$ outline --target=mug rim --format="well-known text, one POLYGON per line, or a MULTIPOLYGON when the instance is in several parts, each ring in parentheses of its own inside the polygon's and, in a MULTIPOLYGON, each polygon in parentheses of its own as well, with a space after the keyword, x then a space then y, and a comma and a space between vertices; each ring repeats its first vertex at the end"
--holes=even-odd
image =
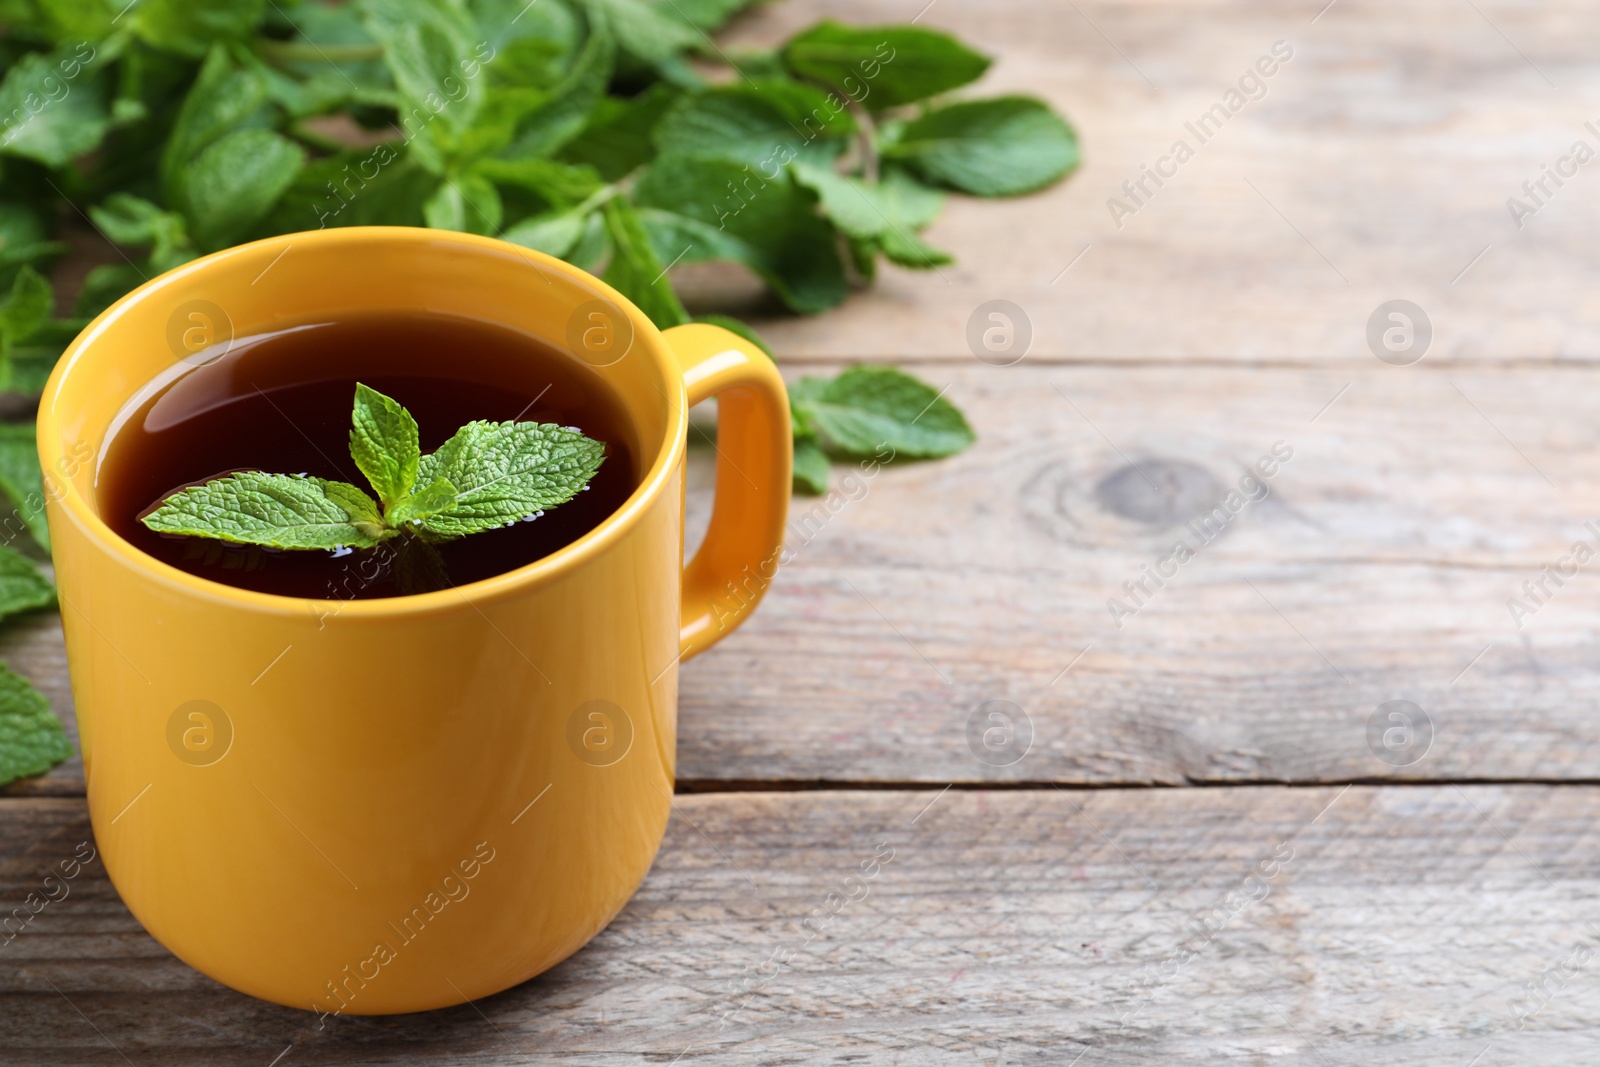
POLYGON ((452 243, 475 253, 514 251, 539 269, 555 271, 567 282, 599 290, 632 320, 635 350, 643 338, 652 338, 643 347, 657 367, 669 392, 665 443, 633 492, 617 509, 581 537, 528 564, 480 580, 426 593, 367 599, 308 598, 258 592, 195 576, 142 551, 111 529, 78 491, 70 490, 53 502, 78 524, 94 548, 113 556, 121 563, 183 593, 238 607, 279 615, 319 614, 332 604, 329 616, 388 617, 430 614, 547 585, 575 571, 601 555, 629 533, 660 498, 687 445, 687 394, 681 372, 671 360, 661 330, 632 302, 600 278, 545 253, 488 236, 410 226, 354 226, 279 235, 219 250, 158 275, 118 299, 93 319, 66 347, 46 382, 38 404, 36 442, 45 471, 65 453, 59 408, 62 390, 83 352, 102 337, 131 306, 149 299, 171 283, 233 257, 294 244, 452 243))

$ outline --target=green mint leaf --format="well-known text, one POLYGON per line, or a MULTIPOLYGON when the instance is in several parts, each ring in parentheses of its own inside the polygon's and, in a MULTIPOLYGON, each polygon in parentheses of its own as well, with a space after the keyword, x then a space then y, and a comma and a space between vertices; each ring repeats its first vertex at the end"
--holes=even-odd
POLYGON ((482 37, 463 4, 432 0, 360 0, 357 6, 369 35, 383 47, 384 60, 403 99, 400 111, 401 123, 416 142, 444 134, 446 138, 470 126, 482 101, 485 86, 482 77, 467 77, 467 71, 481 73, 481 60, 491 52, 478 53, 476 47, 482 37), (425 124, 415 117, 428 116, 425 124))
POLYGON ((421 521, 446 511, 455 505, 458 494, 457 488, 444 478, 439 478, 423 489, 405 498, 386 510, 385 519, 388 524, 398 529, 404 529, 411 525, 420 525, 421 521))
POLYGON ((787 388, 792 407, 803 401, 823 399, 831 380, 813 376, 807 376, 790 383, 787 388))
POLYGON ((893 263, 915 269, 929 269, 953 262, 952 257, 918 239, 917 231, 937 215, 944 195, 923 185, 897 168, 888 169, 878 184, 838 174, 830 168, 796 160, 790 167, 797 181, 817 193, 822 211, 856 242, 870 242, 863 249, 882 250, 893 263))
POLYGON ((793 483, 795 490, 811 495, 819 495, 827 492, 830 478, 830 464, 827 455, 813 439, 803 438, 795 442, 793 457, 793 483))
POLYGON ((599 102, 603 99, 615 67, 616 41, 605 19, 591 18, 588 38, 560 82, 550 89, 545 101, 518 120, 514 138, 501 154, 506 158, 519 160, 547 156, 569 142, 582 131, 599 102))
POLYGON ((667 277, 666 267, 658 257, 633 207, 620 197, 607 202, 603 210, 608 235, 611 241, 612 257, 603 276, 605 280, 639 307, 658 328, 666 329, 688 322, 689 317, 667 277))
POLYGON ((424 219, 430 228, 455 230, 483 234, 493 234, 498 232, 503 213, 502 201, 493 184, 475 173, 445 179, 424 205, 424 219))
MULTIPOLYGON (((10 291, 0 303, 0 391, 19 392, 31 390, 35 387, 33 368, 34 362, 47 362, 52 366, 65 344, 39 343, 34 340, 50 323, 50 314, 53 307, 53 290, 49 282, 28 265, 23 265, 14 276, 10 291)), ((53 342, 53 338, 38 338, 39 342, 53 342)))
POLYGON ((584 18, 568 4, 530 3, 525 0, 473 0, 469 5, 475 15, 479 30, 495 52, 488 73, 494 82, 515 85, 529 85, 548 90, 560 81, 584 43, 587 28, 584 18))
POLYGON ((813 378, 800 379, 790 391, 792 405, 805 426, 816 432, 837 451, 853 457, 875 457, 890 448, 896 456, 911 458, 933 458, 951 455, 967 448, 977 438, 960 412, 930 386, 894 367, 863 365, 849 369, 830 381, 813 378))
MULTIPOLYGON (((709 83, 687 54, 679 54, 655 64, 655 74, 663 81, 681 90, 690 91, 698 91, 707 88, 709 83)), ((701 55, 710 50, 709 45, 701 45, 701 55)), ((626 66, 629 54, 624 52, 621 62, 626 66)))
POLYGON ((812 314, 839 304, 849 292, 833 226, 815 213, 815 195, 796 184, 785 170, 769 181, 748 166, 726 160, 663 156, 646 169, 635 190, 636 205, 698 220, 708 241, 711 233, 718 233, 719 251, 742 250, 741 261, 757 272, 791 309, 812 314))
POLYGON ((150 246, 150 261, 164 271, 195 257, 195 252, 188 238, 185 223, 181 214, 168 211, 145 199, 123 192, 112 193, 101 205, 89 207, 91 220, 104 236, 115 243, 130 246, 150 246))
POLYGON ((898 229, 891 229, 880 235, 879 245, 886 257, 897 265, 910 269, 926 270, 953 263, 954 259, 951 255, 928 244, 909 231, 898 229))
POLYGON ((395 400, 358 382, 356 387, 349 440, 350 453, 357 467, 370 483, 385 509, 406 498, 415 486, 420 458, 419 429, 413 416, 395 400))
POLYGON ((43 321, 22 343, 8 346, 8 358, 5 369, 9 376, 5 381, 4 388, 16 393, 36 395, 40 392, 64 349, 87 325, 87 319, 63 319, 43 321))
POLYGON ((783 60, 796 74, 823 83, 874 111, 918 101, 972 82, 986 71, 992 61, 946 34, 909 25, 853 27, 826 20, 790 40, 782 49, 783 60))
POLYGON ((519 39, 497 49, 493 63, 489 68, 489 91, 491 95, 500 90, 511 90, 510 100, 516 103, 511 109, 514 119, 549 101, 552 90, 570 74, 576 49, 569 50, 554 40, 519 39))
POLYGON ((267 8, 267 0, 142 0, 131 13, 135 33, 152 47, 193 57, 201 56, 218 40, 243 41, 250 37, 260 23, 267 8))
POLYGON ((446 175, 460 174, 481 159, 490 157, 506 148, 513 138, 520 122, 546 102, 549 93, 526 85, 508 86, 490 83, 486 87, 481 105, 475 114, 472 124, 456 135, 451 135, 439 144, 441 165, 434 165, 434 169, 446 175))
POLYGON ((185 97, 161 155, 160 170, 169 203, 180 203, 188 165, 207 146, 246 124, 260 125, 267 102, 266 86, 253 71, 236 69, 225 47, 218 43, 207 55, 196 78, 185 97))
POLYGON ((468 232, 492 236, 500 232, 504 218, 504 205, 497 189, 490 181, 476 173, 466 173, 457 182, 466 211, 466 225, 460 228, 468 232))
MULTIPOLYGON (((30 7, 38 20, 38 28, 54 42, 94 41, 108 34, 116 20, 117 9, 97 0, 55 0, 55 2, 36 2, 31 5, 23 4, 24 8, 30 7)), ((19 29, 13 21, 12 30, 19 29)))
POLYGON ((560 159, 591 166, 607 181, 616 181, 650 160, 655 154, 653 136, 656 126, 678 97, 678 90, 664 83, 657 83, 630 100, 606 97, 598 101, 582 131, 560 150, 560 159))
POLYGON ((680 20, 697 29, 709 33, 718 30, 735 14, 752 6, 761 0, 652 0, 653 6, 664 15, 680 20))
POLYGON ((27 158, 57 169, 99 146, 112 123, 105 86, 93 68, 95 59, 101 59, 92 45, 63 48, 58 52, 25 54, 8 69, 0 86, 0 153, 27 158))
POLYGON ((65 252, 68 246, 64 243, 50 240, 56 221, 41 205, 18 200, 0 199, 0 283, 9 285, 18 267, 52 258, 65 252))
POLYGON ((452 230, 466 230, 467 209, 459 184, 446 180, 441 182, 423 206, 424 221, 429 228, 452 230))
POLYGON ((792 433, 796 449, 805 442, 820 447, 817 432, 806 417, 804 401, 821 399, 829 380, 817 377, 803 377, 787 384, 792 433))
POLYGON ((508 159, 493 158, 477 161, 474 170, 500 187, 510 189, 515 194, 527 193, 540 200, 551 209, 560 210, 576 207, 605 188, 606 184, 593 168, 544 158, 508 159))
POLYGON ((323 71, 300 80, 269 65, 252 54, 246 56, 246 63, 262 80, 270 100, 284 110, 290 118, 295 119, 327 114, 349 105, 361 103, 366 95, 332 70, 323 71))
POLYGON ((307 163, 257 228, 265 232, 276 233, 355 225, 423 225, 423 205, 435 191, 440 179, 386 144, 380 144, 370 149, 350 150, 307 163))
POLYGON ((824 90, 790 81, 776 80, 719 87, 685 97, 662 118, 653 132, 660 153, 732 160, 747 165, 758 179, 773 180, 785 164, 797 158, 824 164, 839 156, 856 127, 851 114, 824 90))
POLYGON ((818 195, 821 210, 849 237, 867 239, 878 237, 896 224, 885 212, 879 201, 875 187, 860 179, 839 174, 829 166, 820 166, 802 161, 791 164, 791 171, 798 182, 818 195))
POLYGON ((18 523, 28 531, 41 548, 49 552, 50 544, 45 514, 42 473, 39 466, 35 427, 30 423, 25 425, 0 424, 0 490, 12 507, 15 522, 10 515, 0 522, 0 543, 8 544, 15 539, 18 523))
POLYGON ((105 263, 88 271, 74 304, 74 315, 88 320, 98 314, 116 300, 147 280, 149 276, 134 265, 126 262, 105 263))
MULTIPOLYGON (((293 37, 286 43, 261 42, 262 51, 293 79, 304 79, 299 88, 306 90, 315 82, 338 85, 346 91, 346 99, 361 102, 375 102, 375 98, 394 92, 394 82, 383 59, 382 48, 368 31, 354 4, 298 4, 292 16, 293 37)), ((328 91, 318 87, 309 91, 313 94, 328 91)), ((284 92, 269 85, 269 90, 276 94, 284 92)))
POLYGON ((55 586, 40 570, 37 564, 15 550, 0 546, 0 618, 5 618, 18 613, 53 605, 56 601, 55 586))
POLYGON ((305 151, 292 141, 267 129, 246 129, 230 133, 205 148, 189 165, 183 185, 183 205, 198 244, 207 248, 225 247, 265 215, 293 182, 304 163, 305 151))
POLYGON ((141 122, 149 117, 149 110, 142 101, 119 95, 112 99, 110 109, 112 128, 141 122))
POLYGON ((241 472, 175 493, 141 521, 153 531, 288 549, 331 549, 341 547, 371 547, 390 535, 374 502, 356 486, 317 478, 255 472, 241 472))
POLYGON ((629 52, 650 64, 661 64, 686 49, 700 44, 705 40, 700 33, 680 20, 671 18, 641 0, 582 0, 585 6, 599 21, 603 20, 614 33, 618 43, 629 52))
POLYGON ((716 261, 742 262, 753 266, 761 261, 759 250, 726 230, 665 208, 635 207, 641 222, 658 257, 664 262, 676 261, 679 265, 699 262, 716 261))
POLYGON ((290 21, 284 12, 284 28, 294 31, 290 40, 280 40, 274 35, 258 42, 253 50, 235 49, 236 58, 261 78, 270 99, 294 118, 326 114, 345 107, 395 102, 394 82, 382 60, 382 47, 371 38, 353 5, 301 4, 290 21))
POLYGON ((71 756, 72 748, 61 723, 51 711, 47 699, 24 678, 0 663, 0 785, 22 778, 40 774, 71 756))
POLYGON ((437 451, 421 459, 417 481, 430 486, 442 478, 457 488, 454 502, 448 510, 423 519, 420 530, 437 540, 447 540, 513 523, 571 500, 597 471, 603 459, 604 445, 586 437, 578 430, 549 424, 476 421, 464 426, 437 451))
POLYGON ((1072 128, 1043 102, 1029 97, 1014 96, 964 102, 933 110, 906 125, 895 142, 884 147, 884 155, 905 162, 925 178, 977 196, 1000 197, 1031 192, 1055 182, 1077 167, 1080 158, 1076 135, 1072 128))
POLYGON ((588 114, 604 96, 614 51, 609 33, 597 20, 582 49, 583 28, 578 16, 568 8, 547 4, 535 9, 478 11, 478 22, 498 43, 481 42, 474 52, 485 58, 480 77, 485 84, 483 104, 454 147, 452 166, 459 169, 468 162, 490 156, 518 141, 512 153, 520 158, 551 151, 580 130, 588 114))
POLYGON ((609 251, 609 239, 601 212, 595 212, 588 217, 577 243, 563 257, 571 264, 592 273, 597 272, 609 251))
POLYGON ((558 257, 566 257, 578 243, 589 217, 589 211, 574 209, 524 219, 500 235, 502 240, 558 257))
POLYGON ((903 168, 887 163, 883 166, 877 189, 879 201, 889 215, 912 231, 919 231, 934 221, 943 209, 946 197, 943 192, 925 185, 903 168))
POLYGON ((880 250, 878 242, 874 239, 847 238, 851 262, 865 283, 870 284, 875 282, 877 275, 877 257, 880 250))
POLYGON ((47 280, 30 266, 22 266, 13 280, 10 291, 0 303, 0 332, 6 340, 14 344, 28 338, 50 318, 54 302, 53 288, 47 280))

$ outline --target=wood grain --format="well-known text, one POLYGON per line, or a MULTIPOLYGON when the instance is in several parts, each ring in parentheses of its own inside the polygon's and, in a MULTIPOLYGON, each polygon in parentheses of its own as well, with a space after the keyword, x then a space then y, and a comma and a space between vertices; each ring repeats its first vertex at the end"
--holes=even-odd
MULTIPOLYGON (((1191 790, 831 792, 681 797, 657 865, 625 912, 585 950, 543 977, 475 1005, 410 1017, 333 1019, 319 1032, 315 1016, 250 1000, 192 972, 140 931, 94 863, 0 953, 0 1062, 19 1067, 98 1063, 269 1064, 501 1063, 664 1064, 832 1063, 1080 1064, 1468 1064, 1590 1064, 1600 1047, 1600 988, 1595 981, 1598 789, 1585 787, 1349 787, 1191 790)), ((0 802, 0 900, 13 907, 89 833, 81 801, 41 799, 0 802)))
MULTIPOLYGON (((628 908, 589 948, 542 978, 477 1004, 421 1016, 330 1021, 246 999, 194 973, 141 932, 95 863, 0 951, 0 1065, 529 1063, 1286 1064, 1594 1064, 1600 1051, 1595 922, 1600 765, 1597 561, 1548 589, 1519 628, 1505 603, 1580 540, 1600 547, 1596 354, 1600 349, 1593 165, 1570 180, 1519 230, 1505 200, 1584 138, 1600 78, 1589 54, 1600 11, 1576 5, 1326 0, 795 0, 763 6, 734 26, 732 44, 767 46, 822 17, 945 27, 1000 58, 974 93, 1028 92, 1050 99, 1081 131, 1086 163, 1068 182, 1036 198, 953 202, 926 237, 959 258, 934 274, 897 271, 819 319, 773 318, 759 288, 725 267, 678 272, 694 306, 754 312, 792 375, 863 358, 908 363, 970 413, 981 442, 956 459, 860 474, 824 501, 797 500, 788 563, 750 623, 683 671, 679 777, 682 794, 656 867, 628 908), (1266 88, 1119 229, 1105 205, 1278 39, 1296 51, 1266 88), (1294 449, 1269 487, 1118 627, 1105 602, 1152 565, 1278 440, 1294 449), (1365 324, 1379 302, 1400 297, 1424 306, 1436 336, 1420 365, 1387 368, 1370 354, 1365 324), (1009 369, 976 362, 965 332, 978 304, 998 297, 1022 306, 1034 336, 1024 360, 1009 369), (1399 699, 1425 709, 1432 743, 1386 748, 1382 703, 1399 699), (1365 781, 1391 784, 1065 789, 1062 785, 1365 781), (859 900, 844 877, 891 848, 859 900), (1566 780, 1569 784, 1422 784, 1456 779, 1566 780)), ((0 903, 9 913, 90 837, 77 757, 0 800, 0 903)), ((0 628, 0 657, 37 682, 72 727, 59 621, 45 612, 0 628)), ((709 455, 692 456, 691 529, 703 528, 709 502, 709 455)))
MULTIPOLYGON (((1600 664, 1594 653, 1600 618, 1593 564, 1568 580, 1518 629, 1507 607, 1578 539, 1600 548, 1600 479, 1591 458, 1600 452, 1600 375, 1580 366, 1449 370, 1423 365, 1342 373, 1308 368, 924 366, 919 371, 967 410, 981 438, 971 451, 946 461, 885 468, 873 478, 839 465, 832 498, 796 498, 789 534, 790 561, 747 626, 683 669, 679 777, 688 781, 1039 782, 1096 783, 1600 778, 1600 664), (1118 628, 1106 602, 1164 558, 1179 537, 1199 546, 1184 521, 1223 502, 1244 471, 1281 441, 1294 452, 1254 502, 1118 628), (1368 746, 1367 723, 1380 703, 1413 700, 1429 714, 1436 734, 1426 756, 1404 767, 1381 762, 1368 746), (1013 701, 1031 720, 1035 737, 1025 757, 1004 767, 979 761, 967 743, 968 719, 988 700, 1013 701)), ((3 632, 0 655, 45 687, 63 715, 70 708, 57 622, 45 615, 3 632)), ((702 525, 709 501, 709 449, 696 449, 690 526, 702 525)), ((15 791, 81 791, 81 767, 74 761, 15 791)))
MULTIPOLYGON (((1022 307, 1033 322, 1032 359, 1368 360, 1364 325, 1380 302, 1406 297, 1426 309, 1436 334, 1428 359, 1470 361, 1532 357, 1593 358, 1600 350, 1600 307, 1590 283, 1600 259, 1590 235, 1600 223, 1600 174, 1585 166, 1518 229, 1505 202, 1582 140, 1600 149, 1600 139, 1587 129, 1600 81, 1586 44, 1600 32, 1600 9, 1583 5, 1427 0, 1399 5, 1373 0, 1320 0, 941 0, 926 7, 918 24, 952 31, 999 60, 968 96, 1018 92, 1040 95, 1070 117, 1082 137, 1084 164, 1067 182, 1041 195, 993 203, 956 197, 926 237, 958 259, 934 274, 888 269, 878 285, 817 321, 768 316, 758 325, 787 359, 972 358, 965 336, 968 317, 984 301, 1003 297, 1022 307), (1280 39, 1296 53, 1267 83, 1266 97, 1247 105, 1203 146, 1185 130, 1280 39), (1119 229, 1106 204, 1180 137, 1197 153, 1119 229)), ((864 25, 906 21, 924 7, 923 0, 818 0, 765 5, 736 26, 731 43, 768 46, 824 16, 864 25)), ((758 287, 729 287, 727 270, 683 277, 701 303, 746 307, 758 287)))
POLYGON ((797 500, 789 531, 793 558, 747 626, 682 673, 681 779, 1133 782, 1600 777, 1594 718, 1600 699, 1592 642, 1600 623, 1592 566, 1555 588, 1535 614, 1514 621, 1506 602, 1563 556, 1578 539, 1600 548, 1600 487, 1592 473, 1600 379, 1579 367, 1467 372, 1423 365, 1344 374, 1286 368, 921 368, 972 415, 980 443, 953 460, 889 469, 820 505, 797 500), (1435 725, 1431 752, 1406 767, 1381 762, 1368 747, 1367 723, 1379 704, 1400 698, 1421 704, 1435 725), (982 764, 968 747, 968 719, 988 700, 1015 701, 1033 722, 1034 742, 1026 757, 1006 767, 982 764), (1182 520, 1222 502, 1244 472, 1279 441, 1294 451, 1255 502, 1204 548, 1182 520), (1155 566, 1181 537, 1199 553, 1118 627, 1106 602, 1155 566))

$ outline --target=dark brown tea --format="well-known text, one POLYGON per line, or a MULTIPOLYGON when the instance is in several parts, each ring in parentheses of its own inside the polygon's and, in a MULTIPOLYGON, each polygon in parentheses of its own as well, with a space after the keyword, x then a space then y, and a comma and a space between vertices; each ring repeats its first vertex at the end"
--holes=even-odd
POLYGON ((432 584, 462 585, 512 570, 549 555, 594 529, 621 506, 639 484, 638 450, 620 402, 590 366, 519 331, 476 320, 421 312, 359 314, 235 340, 227 353, 184 372, 120 418, 95 484, 101 515, 113 530, 142 551, 196 576, 254 591, 305 598, 349 599, 389 597, 417 591, 405 538, 350 552, 282 550, 155 533, 138 519, 178 489, 239 470, 315 475, 370 489, 349 455, 351 409, 358 380, 402 403, 419 423, 422 453, 428 454, 470 421, 531 421, 575 427, 605 445, 605 458, 586 491, 535 519, 438 545, 432 584))

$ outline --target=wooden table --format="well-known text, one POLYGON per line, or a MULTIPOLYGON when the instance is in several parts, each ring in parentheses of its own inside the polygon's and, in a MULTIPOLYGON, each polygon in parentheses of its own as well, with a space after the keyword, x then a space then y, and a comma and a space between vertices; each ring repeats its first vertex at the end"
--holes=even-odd
MULTIPOLYGON (((1517 226, 1505 201, 1562 159, 1600 113, 1594 6, 1476 1, 935 0, 921 15, 1001 57, 983 88, 1039 92, 1074 118, 1087 150, 1082 171, 1046 195, 1004 203, 955 202, 928 236, 960 261, 930 275, 895 272, 827 317, 762 322, 792 377, 876 359, 911 367, 967 410, 982 440, 960 458, 887 470, 824 501, 796 500, 795 555, 753 622, 683 671, 677 809, 655 868, 619 919, 579 955, 537 980, 480 1003, 417 1017, 316 1019, 238 995, 187 969, 141 931, 95 865, 0 955, 0 1064, 796 1063, 1592 1065, 1600 1055, 1600 718, 1597 561, 1531 603, 1522 588, 1581 541, 1600 545, 1600 332, 1599 163, 1580 169, 1517 226), (1106 206, 1280 39, 1294 56, 1133 215, 1115 221, 1106 206), (1274 446, 1291 452, 1255 500, 1183 564, 1163 563, 1191 517, 1211 509, 1274 446), (1012 300, 1033 326, 1027 358, 1004 368, 976 360, 965 339, 969 314, 989 299, 1012 300), (1420 304, 1434 333, 1425 359, 1404 367, 1379 361, 1366 341, 1369 316, 1392 298, 1420 304), (864 898, 837 905, 841 878, 871 856, 885 857, 864 898), (983 739, 996 709, 1017 729, 983 739), (1386 716, 1408 700, 1410 734, 1386 716)), ((0 799, 0 899, 10 907, 90 834, 76 760, 0 799)), ((768 43, 824 14, 866 23, 909 20, 924 0, 792 0, 762 9, 734 30, 744 43, 768 43)), ((0 655, 39 681, 71 724, 58 623, 42 618, 0 636, 0 655)), ((745 308, 749 281, 712 270, 683 278, 702 304, 745 308)), ((691 505, 703 524, 710 467, 700 455, 691 505)))

